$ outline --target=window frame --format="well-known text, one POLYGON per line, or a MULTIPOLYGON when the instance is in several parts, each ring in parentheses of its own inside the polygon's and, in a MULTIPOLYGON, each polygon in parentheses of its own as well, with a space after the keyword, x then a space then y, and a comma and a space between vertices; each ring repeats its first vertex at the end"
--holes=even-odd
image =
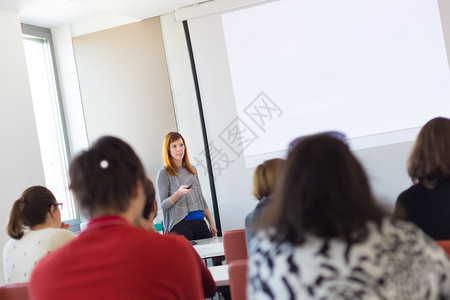
MULTIPOLYGON (((63 145, 60 145, 64 150, 67 156, 63 158, 67 163, 66 171, 68 171, 69 166, 72 155, 69 145, 67 126, 65 115, 64 106, 62 98, 58 76, 58 70, 56 65, 56 61, 54 52, 52 35, 50 29, 31 25, 22 23, 21 25, 22 31, 22 35, 34 36, 38 38, 42 38, 47 39, 50 51, 50 55, 52 62, 53 73, 56 92, 57 102, 57 106, 59 106, 55 108, 59 116, 61 124, 60 124, 62 132, 61 134, 63 141, 63 145)), ((75 233, 79 232, 80 230, 81 217, 74 200, 73 194, 69 190, 69 200, 73 201, 74 205, 73 207, 74 211, 75 218, 68 220, 64 220, 64 222, 70 225, 69 231, 70 230, 75 233)))

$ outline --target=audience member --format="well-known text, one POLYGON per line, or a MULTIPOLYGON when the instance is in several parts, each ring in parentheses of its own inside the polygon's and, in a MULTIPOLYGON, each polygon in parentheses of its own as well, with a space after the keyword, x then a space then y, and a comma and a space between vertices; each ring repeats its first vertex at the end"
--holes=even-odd
POLYGON ((150 179, 146 178, 144 182, 144 186, 145 200, 144 208, 142 213, 142 217, 139 221, 139 227, 152 232, 156 232, 153 222, 157 214, 157 204, 155 198, 155 189, 153 183, 150 179))
POLYGON ((46 188, 42 186, 32 186, 24 191, 19 199, 15 201, 11 210, 7 230, 8 233, 11 238, 6 244, 3 251, 3 264, 5 280, 7 284, 11 284, 24 282, 28 282, 30 277, 31 271, 39 260, 50 252, 58 248, 75 237, 75 235, 67 229, 69 225, 62 223, 60 210, 62 207, 62 203, 58 203, 54 195, 46 188))
POLYGON ((278 158, 275 159, 268 160, 257 166, 254 173, 253 180, 253 194, 259 202, 255 208, 251 213, 246 216, 245 223, 246 242, 248 247, 250 239, 254 236, 253 224, 254 220, 258 219, 266 207, 271 195, 275 188, 276 181, 279 175, 281 169, 286 160, 278 158))
POLYGON ((367 178, 360 164, 341 140, 327 134, 318 134, 301 139, 290 154, 275 193, 275 198, 260 218, 258 234, 250 241, 248 299, 354 299, 440 299, 450 297, 450 263, 445 254, 432 240, 413 224, 388 218, 372 197, 367 178))
MULTIPOLYGON (((151 232, 155 232, 155 229, 153 225, 153 220, 156 216, 157 212, 157 203, 155 199, 155 191, 153 183, 150 179, 146 178, 144 183, 144 187, 146 198, 145 204, 142 217, 139 226, 151 232)), ((213 297, 216 293, 216 285, 214 280, 209 270, 206 265, 194 249, 193 250, 194 254, 197 258, 197 261, 200 268, 202 283, 203 291, 205 297, 213 297)))
POLYGON ((413 185, 398 196, 394 214, 394 218, 407 220, 414 223, 435 240, 445 240, 450 239, 450 119, 438 117, 431 120, 422 128, 418 136, 409 158, 407 167, 408 173, 412 180, 413 185))
POLYGON ((199 267, 191 245, 184 237, 163 235, 152 233, 136 227, 142 215, 145 199, 144 189, 145 173, 141 162, 131 147, 120 139, 112 137, 102 137, 92 145, 90 149, 81 153, 72 161, 69 172, 70 178, 70 187, 83 214, 91 219, 86 229, 74 240, 47 256, 39 262, 31 276, 30 292, 32 299, 99 299, 201 299, 203 295, 199 267))

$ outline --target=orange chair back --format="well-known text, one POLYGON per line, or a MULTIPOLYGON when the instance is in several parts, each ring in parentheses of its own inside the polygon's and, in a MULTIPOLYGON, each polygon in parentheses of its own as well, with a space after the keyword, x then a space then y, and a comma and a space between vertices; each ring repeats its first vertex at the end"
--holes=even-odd
POLYGON ((245 229, 240 229, 238 230, 233 230, 225 231, 223 237, 223 241, 225 257, 227 264, 230 264, 232 261, 240 259, 247 259, 248 257, 246 244, 245 233, 245 229))
POLYGON ((449 257, 450 255, 450 240, 438 240, 440 241, 436 241, 436 244, 442 248, 443 248, 445 252, 446 252, 449 257))
POLYGON ((247 299, 246 295, 247 281, 247 265, 248 259, 244 259, 242 260, 236 260, 230 263, 228 271, 229 273, 229 279, 231 299, 245 300, 247 299))
POLYGON ((0 299, 3 300, 26 300, 30 299, 29 295, 28 294, 28 283, 22 283, 18 284, 6 285, 0 287, 0 299))

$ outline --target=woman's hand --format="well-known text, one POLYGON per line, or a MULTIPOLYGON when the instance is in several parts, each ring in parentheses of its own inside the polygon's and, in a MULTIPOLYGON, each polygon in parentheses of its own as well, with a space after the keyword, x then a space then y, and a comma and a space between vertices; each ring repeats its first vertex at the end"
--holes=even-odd
POLYGON ((177 193, 181 196, 183 194, 189 194, 192 190, 192 185, 181 185, 177 191, 177 193))
POLYGON ((64 229, 68 229, 70 226, 71 225, 63 222, 61 222, 61 227, 60 228, 64 229))
POLYGON ((192 185, 181 185, 175 193, 171 196, 170 196, 169 200, 171 204, 175 204, 178 200, 183 194, 188 194, 190 193, 192 189, 192 185))
POLYGON ((217 230, 214 224, 215 223, 210 223, 210 230, 212 234, 213 237, 215 237, 217 233, 217 230))

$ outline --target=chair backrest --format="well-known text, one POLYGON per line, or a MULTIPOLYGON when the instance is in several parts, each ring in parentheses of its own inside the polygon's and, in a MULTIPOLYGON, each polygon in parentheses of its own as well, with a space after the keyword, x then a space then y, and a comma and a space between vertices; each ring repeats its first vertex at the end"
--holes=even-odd
POLYGON ((248 259, 244 259, 242 260, 236 260, 230 263, 228 268, 231 299, 246 300, 247 278, 247 265, 248 259))
POLYGON ((436 241, 436 244, 444 249, 444 250, 449 257, 450 255, 450 240, 440 240, 436 241))
POLYGON ((30 299, 29 295, 28 294, 28 283, 19 283, 21 284, 17 284, 5 285, 0 287, 0 299, 3 300, 26 300, 30 299))
POLYGON ((245 233, 245 229, 239 229, 237 230, 233 230, 225 231, 223 235, 223 242, 225 257, 227 264, 230 264, 232 261, 240 259, 247 259, 248 257, 246 244, 245 233))

